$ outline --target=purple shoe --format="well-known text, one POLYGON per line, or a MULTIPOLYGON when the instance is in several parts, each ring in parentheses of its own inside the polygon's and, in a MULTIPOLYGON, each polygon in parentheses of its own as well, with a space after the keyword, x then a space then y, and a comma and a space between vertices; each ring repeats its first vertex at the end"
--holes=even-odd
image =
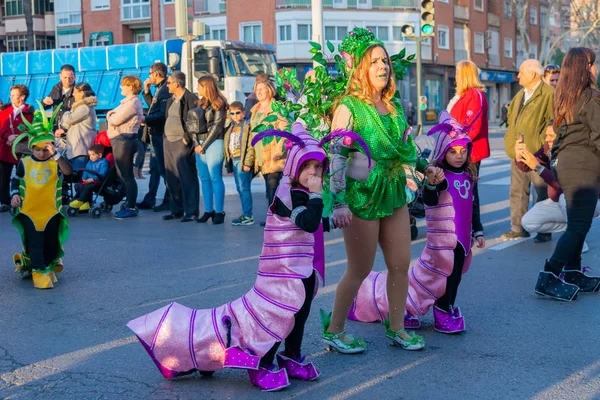
POLYGON ((286 370, 287 374, 290 378, 299 379, 305 381, 312 381, 317 379, 320 375, 320 371, 316 368, 312 362, 304 362, 306 357, 301 357, 297 359, 293 359, 285 356, 278 352, 277 356, 277 362, 280 368, 286 370))
POLYGON ((274 370, 276 366, 272 365, 268 367, 260 367, 256 370, 248 370, 248 373, 251 383, 264 391, 278 391, 290 385, 289 379, 285 369, 274 370))
POLYGON ((419 319, 418 318, 411 315, 410 313, 406 312, 405 316, 404 317, 404 328, 407 329, 417 329, 421 328, 421 324, 419 319))
POLYGON ((436 306, 434 306, 434 322, 435 320, 434 329, 437 331, 443 333, 457 333, 465 331, 464 323, 464 319, 460 313, 460 309, 455 308, 452 313, 448 312, 442 310, 436 306))

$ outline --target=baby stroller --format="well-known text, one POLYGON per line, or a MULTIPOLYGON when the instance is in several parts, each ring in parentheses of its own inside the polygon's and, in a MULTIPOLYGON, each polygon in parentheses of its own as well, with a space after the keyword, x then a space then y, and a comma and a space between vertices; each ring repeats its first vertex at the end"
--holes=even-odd
MULTIPOLYGON (((410 218, 411 240, 417 240, 418 234, 417 219, 425 218, 425 205, 424 205, 422 192, 420 189, 416 195, 415 199, 408 205, 410 218)), ((415 138, 415 142, 417 149, 417 157, 419 161, 425 159, 427 160, 431 155, 433 147, 435 144, 435 136, 420 135, 415 138)), ((423 178, 422 174, 418 173, 419 179, 423 178)))
POLYGON ((84 171, 97 176, 102 185, 92 193, 94 194, 89 211, 81 212, 77 209, 69 207, 67 214, 72 217, 76 216, 81 213, 88 213, 93 219, 100 218, 103 212, 112 212, 113 206, 121 202, 125 196, 125 190, 118 176, 116 169, 110 141, 106 134, 106 131, 100 131, 95 140, 95 144, 101 144, 104 148, 103 157, 108 161, 110 169, 106 177, 103 178, 94 171, 83 169, 76 171, 81 175, 84 171), (98 197, 102 197, 102 202, 98 204, 98 197))

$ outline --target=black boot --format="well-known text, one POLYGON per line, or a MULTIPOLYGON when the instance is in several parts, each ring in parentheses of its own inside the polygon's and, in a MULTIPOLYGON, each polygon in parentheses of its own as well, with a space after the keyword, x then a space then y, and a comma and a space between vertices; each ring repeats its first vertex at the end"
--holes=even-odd
POLYGON ((575 300, 579 291, 579 287, 577 286, 563 281, 552 272, 546 271, 540 271, 535 288, 535 292, 540 295, 550 297, 556 300, 567 301, 575 300))
POLYGON ((202 217, 197 220, 198 223, 206 223, 209 219, 213 219, 213 223, 214 221, 215 216, 215 212, 214 210, 210 212, 205 212, 202 217))
POLYGON ((222 213, 215 213, 213 219, 213 224, 221 224, 224 222, 225 216, 225 212, 220 212, 222 213))
POLYGON ((600 289, 600 277, 587 276, 584 272, 577 270, 563 270, 561 277, 563 278, 564 282, 578 286, 581 292, 598 292, 600 289))

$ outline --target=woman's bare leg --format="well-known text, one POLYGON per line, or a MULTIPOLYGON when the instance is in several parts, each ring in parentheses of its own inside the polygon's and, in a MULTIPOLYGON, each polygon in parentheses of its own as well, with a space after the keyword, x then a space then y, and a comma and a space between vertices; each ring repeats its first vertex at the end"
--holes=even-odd
POLYGON ((388 270, 387 285, 387 290, 390 324, 390 330, 397 331, 404 329, 404 317, 408 288, 408 273, 410 262, 410 255, 411 245, 409 216, 407 207, 403 207, 395 210, 393 214, 380 220, 380 227, 379 244, 383 252, 385 262, 388 270))
POLYGON ((343 229, 343 233, 346 253, 348 261, 346 270, 337 286, 333 310, 331 323, 328 329, 330 333, 337 334, 344 331, 347 315, 361 285, 364 280, 372 270, 376 253, 380 226, 380 220, 363 220, 354 216, 350 227, 343 229))

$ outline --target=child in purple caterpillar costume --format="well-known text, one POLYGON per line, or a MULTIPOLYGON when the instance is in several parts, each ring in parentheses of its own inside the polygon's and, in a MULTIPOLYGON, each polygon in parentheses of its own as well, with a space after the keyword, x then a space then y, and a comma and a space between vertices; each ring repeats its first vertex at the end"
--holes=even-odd
POLYGON ((324 245, 323 232, 333 227, 328 218, 323 218, 322 178, 329 162, 323 146, 335 137, 348 136, 367 148, 361 138, 351 132, 333 132, 320 141, 316 140, 297 122, 292 128, 292 133, 271 130, 260 133, 254 137, 252 145, 268 135, 285 137, 288 154, 281 181, 268 212, 264 234, 264 245, 260 258, 257 278, 253 288, 242 297, 216 308, 195 310, 176 303, 172 303, 156 311, 128 322, 128 327, 133 330, 166 379, 198 371, 205 375, 224 368, 238 368, 247 369, 252 383, 266 391, 280 390, 289 385, 289 378, 314 381, 321 373, 300 354, 304 327, 309 314, 312 300, 318 290, 317 275, 324 283, 324 245), (285 352, 276 354, 281 341, 285 341, 285 352), (272 364, 276 355, 278 367, 272 364))
MULTIPOLYGON (((480 217, 473 205, 473 186, 477 179, 475 169, 470 166, 470 155, 472 144, 467 133, 470 127, 463 127, 444 110, 440 115, 440 123, 428 133, 438 135, 431 163, 442 168, 445 174, 436 185, 426 184, 423 193, 426 216, 426 246, 417 262, 409 271, 409 285, 405 323, 406 328, 420 328, 418 317, 427 314, 430 308, 434 305, 435 330, 444 333, 457 333, 465 330, 464 317, 455 302, 462 275, 470 268, 472 254, 471 249, 474 237, 479 248, 483 248, 485 244, 480 217)), ((349 319, 367 322, 383 321, 383 316, 387 315, 386 274, 372 272, 363 283, 348 316, 349 319)))

